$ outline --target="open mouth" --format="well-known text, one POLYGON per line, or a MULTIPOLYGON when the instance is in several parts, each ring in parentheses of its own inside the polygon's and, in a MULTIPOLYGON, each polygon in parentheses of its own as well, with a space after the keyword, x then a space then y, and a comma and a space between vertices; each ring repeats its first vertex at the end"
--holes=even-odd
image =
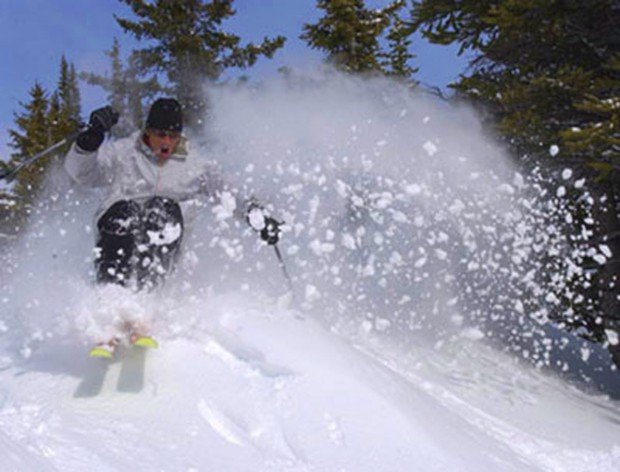
POLYGON ((169 147, 165 146, 164 146, 160 148, 160 155, 163 156, 167 156, 170 154, 171 150, 169 147))

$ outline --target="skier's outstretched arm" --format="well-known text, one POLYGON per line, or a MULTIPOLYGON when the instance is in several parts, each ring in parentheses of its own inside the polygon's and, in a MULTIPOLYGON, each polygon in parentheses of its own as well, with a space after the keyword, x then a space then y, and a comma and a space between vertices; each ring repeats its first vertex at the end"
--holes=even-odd
POLYGON ((87 186, 98 187, 106 185, 105 176, 100 164, 99 149, 105 138, 105 133, 109 131, 118 121, 119 115, 115 110, 108 106, 96 110, 91 113, 88 128, 80 133, 65 158, 64 165, 65 169, 72 179, 78 183, 87 186))

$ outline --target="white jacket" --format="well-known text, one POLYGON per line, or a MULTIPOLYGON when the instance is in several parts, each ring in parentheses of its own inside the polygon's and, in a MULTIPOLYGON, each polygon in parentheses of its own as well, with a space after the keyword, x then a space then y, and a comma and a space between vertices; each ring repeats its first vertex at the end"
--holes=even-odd
MULTIPOLYGON (((143 132, 139 131, 128 137, 103 143, 96 152, 87 152, 82 150, 74 143, 65 158, 64 167, 73 180, 84 186, 105 188, 107 192, 102 206, 97 215, 98 219, 115 201, 131 199, 139 202, 155 196, 171 198, 180 204, 185 219, 193 217, 191 209, 200 198, 207 198, 215 203, 220 203, 225 188, 220 174, 215 165, 188 152, 184 138, 174 154, 162 164, 157 164, 157 159, 142 139, 143 132)), ((245 217, 248 203, 235 197, 232 210, 237 217, 245 217)), ((229 198, 227 204, 232 206, 229 198)))

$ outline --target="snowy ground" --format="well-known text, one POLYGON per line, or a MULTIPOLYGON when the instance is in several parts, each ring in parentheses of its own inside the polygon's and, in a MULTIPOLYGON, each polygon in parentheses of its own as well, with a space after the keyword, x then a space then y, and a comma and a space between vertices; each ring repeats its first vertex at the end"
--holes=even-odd
POLYGON ((105 361, 87 358, 81 344, 44 345, 26 363, 5 359, 0 376, 0 454, 3 458, 2 470, 18 471, 145 470, 185 471, 200 470, 260 471, 280 470, 327 471, 470 470, 474 471, 525 470, 616 471, 620 466, 620 407, 602 398, 590 397, 554 379, 519 364, 468 338, 444 350, 427 351, 414 348, 403 355, 371 342, 353 345, 293 311, 230 296, 208 301, 204 308, 210 319, 207 327, 191 337, 160 333, 162 347, 157 351, 129 351, 122 361, 107 365, 105 361))

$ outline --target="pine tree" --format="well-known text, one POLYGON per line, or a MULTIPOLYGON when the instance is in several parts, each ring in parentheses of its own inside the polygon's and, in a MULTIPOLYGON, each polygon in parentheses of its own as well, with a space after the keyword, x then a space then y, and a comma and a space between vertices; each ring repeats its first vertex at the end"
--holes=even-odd
POLYGON ((56 89, 52 94, 49 100, 49 104, 47 116, 49 138, 46 144, 50 145, 63 139, 62 132, 67 130, 69 122, 67 119, 67 114, 63 108, 60 100, 59 93, 56 89))
POLYGON ((500 132, 520 152, 543 153, 554 143, 575 157, 616 166, 620 153, 617 128, 613 122, 619 118, 617 102, 620 98, 620 43, 617 39, 617 26, 620 22, 620 12, 616 0, 566 1, 530 0, 526 1, 508 0, 495 1, 487 0, 425 0, 415 3, 412 13, 414 24, 430 41, 441 44, 459 43, 461 52, 470 51, 474 54, 470 75, 464 77, 456 86, 458 90, 491 110, 500 132))
MULTIPOLYGON (((10 166, 13 167, 65 138, 78 129, 80 117, 80 95, 74 66, 63 56, 61 60, 57 88, 50 96, 38 82, 29 91, 30 100, 26 103, 20 103, 22 111, 14 114, 16 129, 10 130, 11 146, 15 151, 11 156, 10 166)), ((52 161, 68 151, 69 143, 53 153, 24 168, 17 176, 12 191, 16 204, 10 213, 19 220, 27 216, 30 212, 32 204, 40 191, 45 174, 52 161)))
POLYGON ((109 75, 100 75, 84 72, 80 74, 80 78, 89 84, 103 88, 107 93, 108 104, 120 113, 119 123, 111 129, 112 136, 119 137, 127 136, 136 130, 141 129, 145 102, 150 101, 154 95, 162 89, 154 76, 142 81, 138 79, 139 75, 135 53, 129 56, 125 67, 122 60, 119 41, 115 38, 111 49, 105 53, 109 57, 111 71, 109 75))
POLYGON ((160 72, 165 74, 174 94, 184 106, 190 127, 198 128, 206 110, 203 86, 206 81, 215 82, 225 70, 231 67, 244 68, 252 66, 260 56, 271 58, 278 48, 283 46, 285 38, 279 36, 273 39, 266 38, 259 44, 240 45, 241 40, 239 36, 226 32, 222 27, 222 23, 234 15, 233 0, 214 0, 207 2, 200 0, 119 0, 132 8, 134 14, 138 17, 137 21, 115 17, 120 26, 139 40, 154 41, 153 45, 145 47, 137 51, 137 64, 141 73, 160 72))
POLYGON ((79 123, 81 119, 81 95, 79 86, 78 77, 75 67, 76 66, 71 62, 69 73, 69 100, 67 103, 67 107, 69 114, 70 119, 74 121, 79 123))
POLYGON ((417 83, 412 77, 418 72, 419 68, 414 68, 409 65, 410 60, 416 56, 411 51, 411 36, 413 33, 413 29, 410 23, 405 22, 400 16, 396 16, 393 22, 393 24, 386 37, 388 44, 388 51, 385 55, 386 59, 384 62, 383 67, 387 75, 404 80, 411 80, 414 85, 417 83))
POLYGON ((301 36, 312 48, 324 51, 327 55, 327 61, 346 72, 361 73, 381 73, 385 72, 382 62, 384 55, 381 45, 381 37, 391 24, 399 10, 403 8, 406 3, 402 0, 398 0, 381 9, 370 9, 365 6, 364 0, 317 0, 317 8, 324 11, 324 16, 314 24, 305 24, 303 28, 304 32, 301 36))
MULTIPOLYGON (((49 101, 46 92, 38 82, 29 91, 30 100, 26 103, 19 102, 24 111, 15 114, 15 120, 18 130, 8 130, 12 141, 10 145, 16 152, 12 154, 10 164, 14 166, 31 156, 43 150, 51 144, 50 127, 48 116, 49 101)), ((42 159, 17 175, 13 191, 18 203, 20 214, 28 213, 30 206, 40 187, 45 171, 49 165, 50 157, 42 159)))
MULTIPOLYGON (((63 54, 60 62, 59 77, 56 90, 52 94, 49 101, 48 115, 47 119, 48 125, 48 138, 45 148, 64 139, 69 135, 78 130, 81 122, 81 97, 76 73, 74 64, 67 61, 63 54)), ((69 149, 71 143, 68 143, 53 154, 56 156, 64 155, 69 149)))
POLYGON ((59 110, 57 123, 54 123, 53 130, 54 138, 61 139, 78 128, 80 120, 80 92, 74 65, 69 63, 63 54, 61 60, 59 78, 57 88, 57 98, 59 102, 59 110))
MULTIPOLYGON (((431 41, 440 44, 460 43, 460 52, 470 51, 474 55, 469 73, 455 85, 457 90, 485 108, 499 132, 520 155, 533 155, 559 165, 569 163, 585 174, 593 167, 606 179, 590 189, 596 196, 600 239, 611 248, 613 256, 604 266, 598 268, 597 284, 600 301, 598 308, 581 314, 590 339, 606 343, 606 331, 620 333, 620 296, 618 275, 620 271, 620 127, 620 42, 617 37, 620 14, 617 0, 594 0, 587 2, 576 0, 422 0, 414 3, 412 12, 413 26, 431 41), (552 144, 558 144, 561 151, 555 159, 546 152, 552 144)), ((610 345, 610 349, 620 367, 620 345, 610 345)))
POLYGON ((597 162, 590 162, 591 166, 601 170, 606 174, 620 172, 620 53, 616 53, 601 64, 601 68, 605 73, 600 75, 590 74, 591 78, 587 83, 574 103, 574 108, 592 119, 576 127, 565 128, 559 134, 569 154, 590 161, 591 156, 602 156, 597 162))

